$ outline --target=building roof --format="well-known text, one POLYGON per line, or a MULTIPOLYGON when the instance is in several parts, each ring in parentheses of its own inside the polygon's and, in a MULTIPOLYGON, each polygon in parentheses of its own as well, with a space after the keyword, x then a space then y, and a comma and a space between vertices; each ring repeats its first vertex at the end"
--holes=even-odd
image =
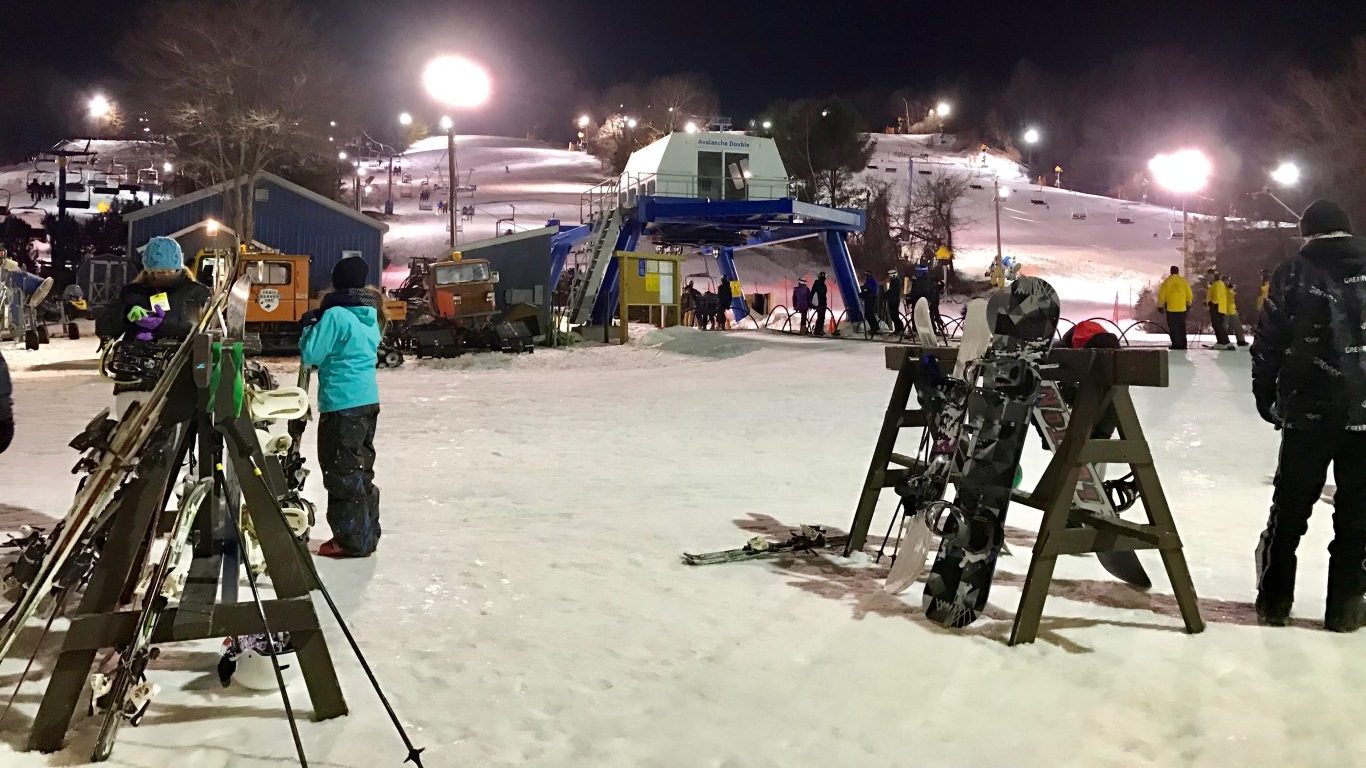
MULTIPOLYGON (((272 184, 383 232, 388 232, 388 225, 356 211, 348 206, 314 192, 272 173, 263 171, 258 176, 258 181, 267 181, 272 184)), ((152 206, 140 209, 124 216, 126 222, 132 222, 205 199, 219 195, 228 189, 245 183, 245 176, 232 181, 226 181, 185 195, 174 197, 152 206)))

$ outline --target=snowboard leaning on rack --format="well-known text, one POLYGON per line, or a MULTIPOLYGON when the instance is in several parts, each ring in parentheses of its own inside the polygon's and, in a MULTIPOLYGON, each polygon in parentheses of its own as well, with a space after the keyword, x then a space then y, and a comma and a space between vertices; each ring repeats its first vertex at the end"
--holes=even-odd
POLYGON ((985 607, 1004 538, 1004 521, 1042 377, 1039 369, 1057 325, 1061 310, 1055 290, 1039 278, 1020 278, 1004 293, 994 296, 986 312, 994 332, 991 346, 968 371, 967 407, 954 459, 956 494, 952 503, 941 506, 931 527, 942 535, 936 558, 926 581, 923 605, 928 618, 947 627, 963 627, 973 622, 985 607))

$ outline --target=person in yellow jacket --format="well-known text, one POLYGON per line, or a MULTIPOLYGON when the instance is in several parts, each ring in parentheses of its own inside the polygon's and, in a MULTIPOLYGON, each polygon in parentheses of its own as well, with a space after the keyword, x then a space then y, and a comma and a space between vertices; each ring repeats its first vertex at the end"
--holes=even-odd
POLYGON ((1207 275, 1208 282, 1206 289, 1205 301, 1210 317, 1210 321, 1216 340, 1214 348, 1219 349, 1229 349, 1233 348, 1228 338, 1225 321, 1228 303, 1228 294, 1226 284, 1214 268, 1209 268, 1207 275))
POLYGON ((1165 313, 1172 350, 1183 350, 1187 349, 1186 326, 1186 318, 1188 310, 1193 303, 1193 294, 1189 283, 1180 273, 1179 267, 1171 266, 1169 275, 1160 285, 1157 294, 1157 302, 1159 309, 1165 313))
POLYGON ((1236 304, 1236 286, 1228 275, 1223 276, 1226 287, 1225 324, 1228 331, 1232 333, 1239 347, 1248 345, 1236 304))

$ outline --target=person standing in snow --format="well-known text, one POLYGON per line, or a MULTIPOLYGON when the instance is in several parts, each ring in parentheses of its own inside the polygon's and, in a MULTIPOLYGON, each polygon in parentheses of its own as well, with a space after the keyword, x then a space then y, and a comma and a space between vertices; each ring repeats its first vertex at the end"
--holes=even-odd
POLYGON ((113 354, 113 368, 128 371, 142 370, 142 375, 120 377, 114 388, 117 415, 121 417, 133 403, 141 401, 155 387, 161 371, 147 361, 168 358, 167 352, 180 344, 196 327, 211 295, 209 288, 197 282, 184 264, 183 250, 177 241, 168 237, 154 237, 143 247, 143 270, 122 289, 123 337, 113 354))
POLYGON ((369 264, 353 255, 338 262, 332 273, 333 291, 324 296, 320 308, 304 314, 299 356, 303 365, 318 368, 318 402, 319 406, 318 453, 328 499, 326 516, 334 537, 320 546, 319 555, 335 558, 366 557, 375 551, 381 534, 379 489, 374 485, 375 437, 380 406, 376 372, 377 351, 381 335, 378 292, 367 287, 369 264))
POLYGON ((818 336, 825 336, 825 319, 828 308, 828 287, 826 281, 826 272, 820 271, 813 285, 811 294, 812 300, 812 307, 815 312, 815 324, 813 335, 818 336))
POLYGON ((1180 274, 1179 267, 1172 265, 1168 276, 1159 287, 1157 297, 1158 306, 1166 314, 1171 350, 1183 350, 1187 349, 1186 328, 1186 315, 1193 301, 1193 294, 1189 284, 1180 274))
POLYGON ((1223 275, 1223 280, 1225 284, 1227 300, 1225 308, 1225 322, 1227 333, 1231 333, 1236 340, 1237 346, 1248 346, 1236 303, 1236 286, 1228 275, 1223 275))
POLYGON ((893 269, 888 272, 887 282, 882 294, 882 301, 883 311, 891 323, 895 334, 900 337, 905 331, 904 323, 901 318, 900 308, 902 295, 902 280, 897 270, 893 269))
POLYGON ((1270 289, 1270 276, 1268 270, 1262 270, 1260 274, 1260 281, 1259 294, 1256 303, 1256 309, 1259 320, 1270 289))
POLYGON ((863 283, 859 294, 861 299, 863 316, 871 335, 877 335, 880 331, 877 318, 878 308, 879 284, 870 272, 866 270, 863 274, 863 283))
POLYGON ((0 453, 4 453, 11 443, 15 432, 15 427, 12 396, 12 384, 3 353, 0 353, 0 453))
POLYGON ((1218 349, 1233 349, 1229 342, 1225 322, 1225 316, 1227 312, 1227 287, 1215 269, 1211 267, 1207 273, 1208 281, 1205 300, 1209 314, 1211 324, 1216 340, 1214 347, 1218 349))
POLYGON ((808 334, 808 318, 811 302, 811 292, 804 277, 800 277, 793 290, 792 299, 794 310, 800 314, 801 319, 800 334, 808 334))
POLYGON ((698 310, 701 298, 700 294, 695 287, 693 281, 689 280, 681 295, 682 324, 686 326, 693 326, 697 325, 698 310))
POLYGON ((1275 269, 1252 347, 1252 388, 1260 416, 1283 431, 1270 515, 1256 551, 1258 575, 1256 609, 1260 622, 1278 627, 1288 624, 1294 597, 1297 547, 1324 487, 1328 466, 1333 464, 1336 486, 1324 627, 1333 631, 1352 632, 1366 621, 1363 596, 1366 592, 1366 239, 1354 236, 1348 214, 1336 204, 1321 199, 1307 207, 1300 222, 1305 241, 1298 254, 1275 269))
POLYGON ((726 312, 731 306, 733 298, 731 282, 723 277, 719 282, 717 290, 717 303, 715 319, 715 330, 725 330, 727 326, 727 321, 726 312))

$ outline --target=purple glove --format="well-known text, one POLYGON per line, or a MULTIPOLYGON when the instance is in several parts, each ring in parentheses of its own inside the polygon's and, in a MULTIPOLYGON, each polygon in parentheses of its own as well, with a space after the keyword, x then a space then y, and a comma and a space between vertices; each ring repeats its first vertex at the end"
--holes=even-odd
POLYGON ((165 317, 165 311, 159 306, 153 308, 152 312, 135 321, 135 325, 141 329, 135 336, 135 340, 146 342, 154 341, 154 333, 164 321, 165 317))

